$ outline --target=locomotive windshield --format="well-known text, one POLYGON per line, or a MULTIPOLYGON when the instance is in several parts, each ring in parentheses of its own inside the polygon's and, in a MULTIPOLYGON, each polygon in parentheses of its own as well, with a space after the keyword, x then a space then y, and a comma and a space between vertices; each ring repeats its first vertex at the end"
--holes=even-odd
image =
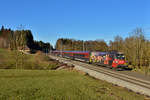
POLYGON ((124 54, 116 54, 116 58, 119 59, 120 59, 124 60, 125 58, 124 54))

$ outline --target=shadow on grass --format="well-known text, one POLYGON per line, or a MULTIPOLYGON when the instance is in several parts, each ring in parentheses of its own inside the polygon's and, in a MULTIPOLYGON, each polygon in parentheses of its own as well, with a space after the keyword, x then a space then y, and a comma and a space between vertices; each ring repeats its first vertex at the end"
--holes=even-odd
POLYGON ((132 68, 124 68, 124 70, 131 71, 134 69, 132 68))

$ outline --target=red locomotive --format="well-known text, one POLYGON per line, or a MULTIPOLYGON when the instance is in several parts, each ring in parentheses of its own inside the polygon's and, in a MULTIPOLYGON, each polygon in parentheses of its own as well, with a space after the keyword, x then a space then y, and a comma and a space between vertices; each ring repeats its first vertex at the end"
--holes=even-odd
POLYGON ((55 55, 64 57, 68 58, 82 61, 95 64, 105 66, 112 68, 119 69, 124 69, 128 67, 126 64, 125 57, 123 53, 115 51, 103 52, 97 52, 81 51, 53 51, 52 53, 55 55))

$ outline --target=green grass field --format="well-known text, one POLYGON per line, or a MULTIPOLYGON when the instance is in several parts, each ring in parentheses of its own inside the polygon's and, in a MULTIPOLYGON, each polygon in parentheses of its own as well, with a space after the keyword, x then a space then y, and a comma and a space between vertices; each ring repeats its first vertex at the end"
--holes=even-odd
POLYGON ((53 60, 48 57, 41 54, 29 55, 25 54, 21 54, 21 52, 17 52, 18 56, 15 55, 17 54, 13 51, 12 51, 5 49, 1 49, 0 47, 0 69, 46 69, 51 69, 57 67, 58 63, 53 61, 53 60), (17 68, 16 67, 16 58, 19 60, 17 62, 18 66, 17 68))
POLYGON ((55 68, 60 65, 58 62, 54 61, 48 57, 45 56, 40 54, 30 55, 26 55, 25 53, 22 57, 21 53, 22 52, 16 52, 19 54, 18 59, 18 67, 15 66, 16 62, 15 61, 16 53, 9 50, 4 49, 0 49, 0 100, 144 100, 145 97, 129 91, 126 89, 119 87, 113 85, 109 83, 103 81, 97 80, 87 75, 85 75, 74 70, 50 70, 55 68), (23 57, 23 64, 21 67, 22 58, 23 57), (35 70, 30 70, 33 69, 35 70))
POLYGON ((123 88, 115 86, 111 84, 101 81, 94 79, 93 78, 75 71, 61 70, 57 71, 51 70, 5 70, 1 69, 0 72, 0 100, 144 100, 145 97, 129 91, 123 88))

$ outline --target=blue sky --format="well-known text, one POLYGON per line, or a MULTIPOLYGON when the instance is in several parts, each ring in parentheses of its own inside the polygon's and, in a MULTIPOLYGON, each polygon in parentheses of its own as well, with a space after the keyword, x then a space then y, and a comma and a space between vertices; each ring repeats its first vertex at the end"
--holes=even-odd
POLYGON ((33 35, 35 40, 41 40, 45 42, 49 42, 55 45, 56 40, 61 37, 67 38, 71 38, 83 40, 88 40, 103 39, 108 42, 108 41, 113 39, 117 34, 123 37, 127 37, 129 32, 130 32, 137 27, 141 27, 146 29, 146 36, 150 38, 150 0, 0 0, 0 25, 4 25, 5 27, 15 29, 22 24, 25 27, 23 28, 32 30, 33 35))

